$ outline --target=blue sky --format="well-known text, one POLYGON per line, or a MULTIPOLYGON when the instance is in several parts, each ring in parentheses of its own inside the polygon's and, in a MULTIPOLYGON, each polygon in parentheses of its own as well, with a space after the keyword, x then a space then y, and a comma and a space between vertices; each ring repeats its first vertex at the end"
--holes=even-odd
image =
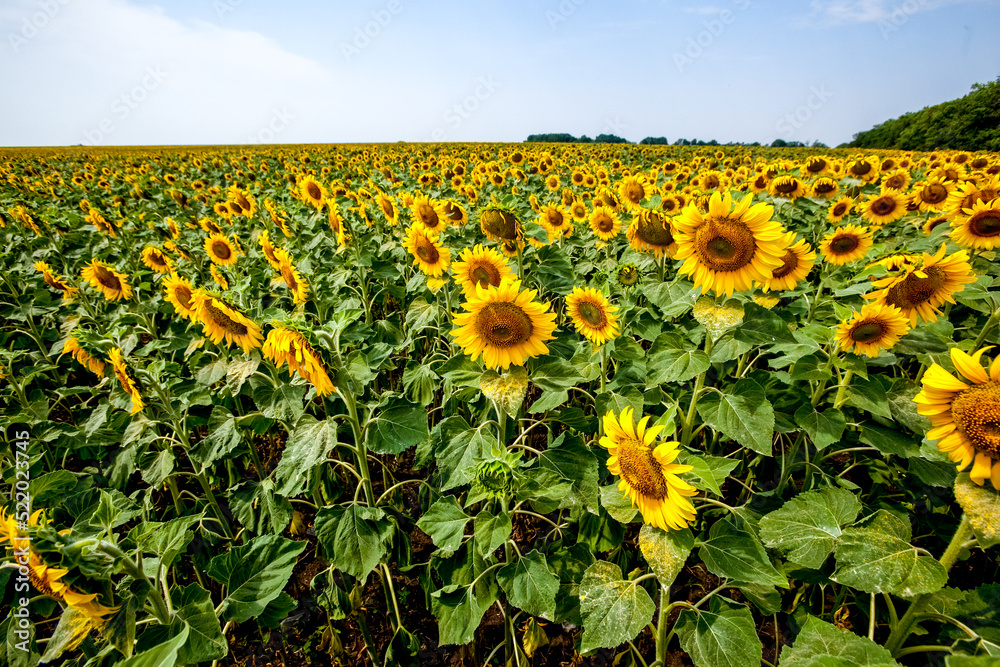
POLYGON ((720 0, 708 5, 676 0, 516 0, 494 1, 365 0, 349 2, 234 0, 0 0, 0 75, 6 104, 0 105, 0 146, 445 141, 521 141, 530 133, 617 134, 635 142, 647 136, 728 141, 819 140, 833 146, 887 118, 966 94, 972 84, 1000 77, 995 45, 1000 26, 999 0, 839 0, 804 2, 720 0))

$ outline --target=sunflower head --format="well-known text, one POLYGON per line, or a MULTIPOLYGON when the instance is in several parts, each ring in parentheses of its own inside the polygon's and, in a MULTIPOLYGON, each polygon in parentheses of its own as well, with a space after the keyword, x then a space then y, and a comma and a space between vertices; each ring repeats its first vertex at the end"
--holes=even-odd
POLYGON ((574 287, 573 291, 566 298, 566 306, 567 312, 578 331, 586 338, 596 345, 602 345, 606 342, 615 338, 620 332, 616 314, 618 308, 611 305, 607 298, 600 292, 593 288, 574 287))
POLYGON ((204 328, 205 335, 218 345, 224 340, 229 344, 235 343, 247 353, 260 346, 263 337, 259 326, 234 307, 230 305, 219 296, 201 288, 194 292, 192 297, 193 309, 204 328))
POLYGON ((481 230, 492 241, 513 241, 520 245, 524 235, 523 226, 512 208, 493 204, 482 208, 479 212, 481 230))
POLYGON ((843 350, 849 350, 859 355, 863 354, 872 358, 877 357, 882 349, 891 349, 909 329, 909 320, 897 307, 876 303, 872 303, 864 305, 860 312, 854 312, 852 316, 839 325, 835 337, 843 350))
POLYGON ((509 266, 504 256, 497 250, 484 248, 481 244, 474 247, 463 249, 459 256, 459 261, 454 263, 453 268, 455 279, 461 285, 463 292, 467 298, 475 296, 476 287, 499 286, 505 278, 513 279, 517 277, 509 266))
POLYGON ((675 236, 675 231, 670 219, 660 211, 651 209, 640 209, 635 212, 632 222, 627 230, 627 234, 631 247, 636 250, 652 252, 657 258, 662 257, 672 258, 676 255, 678 247, 675 236))
POLYGON ((951 238, 962 247, 977 250, 991 250, 1000 247, 1000 197, 989 202, 977 201, 970 207, 962 210, 961 215, 956 215, 952 222, 951 238))
POLYGON ((837 266, 847 264, 862 258, 866 254, 873 244, 872 232, 865 226, 845 225, 836 229, 825 236, 820 245, 825 261, 837 266))
POLYGON ((634 264, 626 263, 619 266, 616 272, 615 277, 616 281, 622 289, 627 291, 631 289, 641 282, 641 274, 638 268, 634 264))

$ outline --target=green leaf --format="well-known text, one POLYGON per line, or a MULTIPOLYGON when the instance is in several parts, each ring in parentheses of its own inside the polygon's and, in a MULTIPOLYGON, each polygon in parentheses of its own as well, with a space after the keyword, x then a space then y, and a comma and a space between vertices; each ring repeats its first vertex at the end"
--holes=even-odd
POLYGON ((701 397, 697 407, 698 413, 709 426, 743 446, 765 455, 771 456, 774 425, 774 412, 763 388, 752 379, 745 377, 732 386, 731 393, 708 392, 701 397))
POLYGON ((288 525, 293 512, 292 505, 286 497, 275 492, 275 484, 272 479, 266 478, 260 482, 250 480, 231 487, 227 493, 230 506, 238 521, 252 533, 261 534, 280 534, 288 525))
POLYGON ((655 611, 655 605, 646 590, 632 581, 623 580, 621 570, 617 565, 604 561, 597 561, 586 570, 580 584, 579 593, 584 628, 580 651, 584 653, 597 648, 613 648, 636 637, 650 622, 655 611))
POLYGON ((774 312, 751 302, 744 305, 744 320, 734 331, 734 339, 753 345, 770 345, 776 343, 793 343, 797 342, 785 321, 774 312))
POLYGON ((947 572, 936 559, 919 553, 910 543, 911 535, 910 525, 886 510, 879 510, 865 526, 848 528, 843 531, 836 548, 837 569, 831 577, 833 581, 870 593, 891 593, 908 599, 924 593, 932 593, 943 587, 947 579, 947 572))
POLYGON ((694 304, 692 283, 685 281, 681 281, 674 283, 651 283, 640 287, 647 299, 662 311, 664 319, 670 320, 691 310, 694 304))
POLYGON ((707 354, 701 350, 685 350, 669 349, 653 353, 647 360, 647 375, 646 386, 651 387, 669 383, 685 382, 692 379, 709 368, 711 363, 707 354))
POLYGON ((913 433, 921 437, 932 428, 929 418, 917 412, 917 405, 912 399, 921 391, 921 386, 906 377, 895 379, 888 395, 889 408, 894 420, 907 428, 913 433))
POLYGON ((321 549, 321 556, 348 575, 361 579, 373 570, 387 553, 385 542, 391 534, 392 526, 388 521, 383 521, 385 514, 381 509, 352 504, 347 507, 331 506, 323 507, 317 513, 315 521, 315 529, 321 549))
POLYGON ((823 412, 817 411, 812 405, 805 403, 795 412, 794 420, 807 434, 818 451, 830 445, 840 441, 846 426, 846 419, 841 411, 833 408, 827 408, 823 412))
POLYGON ((689 654, 696 667, 760 667, 764 649, 757 635, 752 613, 746 606, 733 604, 717 595, 711 598, 708 610, 682 609, 674 628, 682 649, 689 654))
POLYGON ((436 303, 429 303, 422 297, 418 297, 412 301, 406 315, 405 319, 407 332, 412 335, 437 322, 441 317, 445 315, 445 311, 436 303))
POLYGON ((855 494, 841 488, 830 488, 803 493, 785 503, 781 508, 763 517, 760 523, 760 536, 765 545, 787 553, 787 558, 794 563, 810 569, 819 569, 834 550, 844 527, 853 523, 861 510, 861 505, 855 494))
POLYGON ((632 501, 624 492, 619 489, 617 483, 614 483, 600 488, 601 496, 601 504, 613 518, 621 523, 626 524, 632 522, 639 513, 639 510, 634 507, 632 501))
MULTIPOLYGON (((447 442, 436 454, 436 461, 442 476, 441 491, 446 491, 457 486, 469 483, 477 462, 487 457, 494 448, 499 446, 496 435, 491 429, 482 427, 476 428, 467 427, 451 437, 447 442)), ((454 418, 456 425, 468 426, 463 418, 454 418)))
POLYGON ((866 380, 862 378, 855 378, 847 389, 846 394, 850 404, 862 410, 888 419, 892 419, 887 396, 888 392, 891 387, 891 381, 879 375, 872 375, 866 380))
POLYGON ((568 254, 558 246, 550 244, 537 250, 537 261, 534 265, 532 274, 546 290, 562 295, 568 295, 576 284, 576 275, 573 263, 568 254))
POLYGON ((296 385, 283 383, 274 388, 270 383, 263 383, 254 390, 253 395, 254 402, 265 417, 289 424, 293 424, 300 418, 304 411, 303 400, 309 385, 301 384, 296 385))
POLYGON ((920 456, 920 443, 902 429, 895 429, 883 427, 872 422, 864 422, 861 428, 860 441, 874 447, 884 454, 889 454, 907 458, 920 456))
POLYGON ((527 411, 530 414, 534 414, 548 411, 556 408, 562 405, 569 400, 569 393, 565 390, 559 391, 543 391, 541 396, 530 405, 527 411))
POLYGON ((377 412, 374 423, 368 427, 368 447, 374 454, 401 454, 411 447, 419 445, 429 437, 429 433, 426 409, 422 406, 403 399, 395 398, 377 412))
POLYGON ((785 667, 807 667, 814 664, 813 659, 822 656, 830 656, 844 660, 845 664, 856 665, 860 667, 890 665, 898 667, 898 663, 893 660, 891 653, 866 637, 862 637, 809 615, 792 646, 783 650, 780 656, 780 666, 785 667))
POLYGON ((955 497, 969 519, 980 547, 986 549, 1000 543, 1000 494, 990 487, 989 483, 980 486, 974 483, 968 473, 963 472, 959 474, 955 482, 955 497))
POLYGON ((709 570, 718 576, 746 582, 788 587, 787 578, 773 566, 763 546, 753 534, 737 527, 730 518, 714 522, 710 530, 708 541, 702 543, 698 554, 709 570))
POLYGON ((164 642, 117 664, 121 667, 174 667, 179 664, 178 655, 181 648, 187 641, 189 632, 189 627, 185 624, 176 635, 164 642))
POLYGON ((191 458, 198 463, 202 470, 207 470, 219 459, 231 453, 239 444, 241 440, 241 433, 238 427, 236 417, 221 405, 215 405, 208 421, 208 436, 198 444, 191 453, 191 458))
POLYGON ((270 602, 263 613, 258 617, 257 622, 260 627, 272 629, 277 629, 283 620, 293 611, 298 607, 298 602, 291 596, 287 593, 283 591, 279 596, 270 602))
POLYGON ((512 523, 510 517, 503 513, 495 515, 487 510, 483 510, 476 517, 474 523, 474 539, 476 552, 481 558, 485 558, 507 541, 512 531, 512 523))
POLYGON ((129 532, 129 538, 135 542, 139 551, 146 554, 151 553, 156 555, 163 567, 169 569, 179 555, 185 552, 187 546, 194 537, 194 532, 190 530, 191 526, 200 521, 204 515, 200 514, 181 517, 165 522, 143 522, 129 532))
POLYGON ((1000 667, 1000 657, 994 657, 982 655, 977 656, 963 655, 950 655, 945 657, 945 667, 1000 667))
POLYGON ((404 371, 402 380, 408 398, 425 407, 434 400, 439 384, 439 377, 429 366, 411 360, 404 371))
POLYGON ((682 478, 700 490, 711 491, 717 495, 722 495, 721 486, 732 470, 739 465, 740 460, 705 455, 701 456, 688 455, 682 460, 683 464, 692 466, 692 470, 682 474, 682 478))
POLYGON ((538 456, 540 468, 554 471, 572 484, 572 493, 568 494, 560 507, 565 507, 582 505, 595 514, 598 510, 599 500, 598 471, 598 461, 592 450, 577 436, 564 431, 538 456))
POLYGON ((274 474, 278 493, 286 497, 296 496, 308 488, 309 477, 314 468, 328 459, 337 442, 336 422, 326 419, 319 421, 311 415, 305 414, 298 420, 289 436, 274 474))
POLYGON ((463 510, 456 498, 452 496, 443 496, 434 502, 417 523, 417 527, 429 536, 446 558, 456 551, 463 541, 465 527, 470 518, 463 510))
POLYGON ((645 523, 640 530, 638 538, 638 544, 641 552, 660 582, 665 587, 672 585, 677 576, 683 568, 694 546, 694 537, 690 529, 665 531, 645 523))
POLYGON ((99 501, 93 514, 88 521, 91 526, 98 527, 107 532, 121 525, 142 514, 141 510, 135 502, 116 489, 107 490, 99 489, 99 501))
POLYGON ((556 358, 535 368, 530 375, 530 382, 541 389, 549 391, 558 391, 567 389, 576 385, 580 379, 579 371, 567 360, 560 358, 556 358))
POLYGON ((506 594, 509 601, 517 607, 532 615, 553 620, 556 606, 556 596, 559 586, 559 580, 548 567, 544 554, 536 549, 506 565, 497 572, 497 581, 506 594))
POLYGON ((291 576, 297 557, 309 544, 304 541, 294 541, 274 535, 265 535, 254 539, 242 546, 232 547, 230 551, 215 557, 208 564, 207 573, 215 580, 227 587, 227 594, 220 605, 223 618, 238 624, 262 613, 269 602, 278 596, 291 576))
POLYGON ((246 380, 255 373, 260 363, 260 358, 255 355, 249 359, 234 359, 230 361, 227 367, 226 382, 231 394, 235 397, 239 393, 246 380))
POLYGON ((219 358, 214 361, 199 369, 195 376, 198 383, 207 386, 213 385, 227 375, 227 360, 223 358, 219 358))
POLYGON ((224 636, 209 592, 196 583, 192 583, 183 588, 175 587, 171 592, 171 600, 180 622, 176 621, 171 626, 169 635, 179 634, 185 625, 189 631, 186 641, 178 651, 178 664, 191 664, 224 658, 228 653, 228 642, 224 636))

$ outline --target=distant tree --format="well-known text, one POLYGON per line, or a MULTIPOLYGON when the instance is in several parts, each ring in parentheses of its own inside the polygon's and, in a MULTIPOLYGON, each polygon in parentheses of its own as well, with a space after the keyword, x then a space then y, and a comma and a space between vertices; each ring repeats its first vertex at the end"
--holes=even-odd
POLYGON ((665 145, 670 144, 666 137, 647 137, 638 142, 642 145, 665 145))
POLYGON ((827 149, 830 147, 829 146, 822 142, 818 140, 817 140, 812 143, 810 147, 815 148, 820 148, 827 149))
POLYGON ((581 135, 581 136, 578 140, 579 143, 593 143, 594 140, 586 135, 581 135))
POLYGON ((770 145, 770 147, 775 148, 779 148, 787 147, 788 143, 784 140, 779 138, 774 140, 770 145))
POLYGON ((612 134, 600 134, 595 138, 595 142, 600 143, 607 143, 626 144, 631 143, 625 139, 612 134))

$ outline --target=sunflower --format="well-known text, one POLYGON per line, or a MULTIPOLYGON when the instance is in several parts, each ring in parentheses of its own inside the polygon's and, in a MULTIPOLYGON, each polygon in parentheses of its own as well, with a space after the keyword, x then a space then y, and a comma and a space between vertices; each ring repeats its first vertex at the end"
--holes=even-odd
POLYGON ((914 187, 913 193, 909 196, 917 203, 917 207, 922 211, 939 211, 943 209, 948 199, 955 190, 955 183, 951 181, 942 181, 935 179, 930 179, 921 183, 917 183, 914 187))
POLYGON ((627 263, 621 265, 616 272, 616 281, 623 290, 628 291, 641 281, 641 274, 639 270, 634 264, 627 263))
POLYGON ((453 267, 455 279, 462 288, 464 296, 468 299, 476 296, 476 286, 486 287, 491 286, 498 287, 505 278, 515 279, 516 275, 510 267, 502 254, 498 250, 484 248, 481 244, 474 247, 463 249, 453 267))
POLYGON ((51 269, 47 263, 43 261, 38 261, 33 266, 34 269, 42 273, 42 277, 45 283, 53 289, 60 290, 63 294, 63 301, 69 301, 74 297, 78 289, 72 286, 64 279, 52 273, 51 269))
POLYGON ((810 195, 814 198, 831 199, 836 196, 839 190, 839 184, 834 179, 825 177, 820 177, 811 185, 810 195))
POLYGON ((598 190, 594 197, 594 205, 606 206, 617 212, 621 209, 622 206, 618 197, 612 190, 605 186, 601 186, 598 190))
POLYGON ((761 284, 763 291, 767 292, 771 290, 793 290, 798 282, 805 279, 814 264, 816 253, 805 240, 795 241, 795 232, 787 232, 782 242, 787 248, 782 258, 782 265, 774 269, 771 278, 761 284))
POLYGON ((416 196, 410 208, 411 216, 413 221, 421 225, 428 230, 436 234, 440 233, 448 224, 449 219, 440 203, 433 200, 427 196, 416 196))
POLYGON ((631 247, 636 250, 652 252, 656 258, 664 256, 672 259, 676 254, 678 249, 676 232, 670 218, 656 210, 648 209, 640 209, 634 215, 626 234, 631 247))
POLYGON ((621 202, 629 209, 638 209, 641 201, 653 196, 656 192, 655 186, 651 185, 646 177, 642 174, 625 176, 618 184, 618 192, 621 198, 621 202))
POLYGON ((419 224, 415 223, 408 228, 402 245, 414 258, 413 264, 418 266, 425 274, 434 277, 439 277, 450 267, 450 251, 438 241, 437 235, 419 224))
POLYGON ((132 405, 131 414, 133 415, 142 410, 145 405, 131 370, 125 362, 123 357, 122 352, 119 348, 115 347, 109 351, 108 362, 112 364, 115 374, 119 381, 124 391, 130 396, 132 405))
POLYGON ((229 282, 225 276, 215 264, 210 264, 210 274, 214 282, 223 290, 229 290, 229 282))
POLYGON ((204 232, 211 235, 214 234, 222 234, 222 228, 214 221, 207 217, 203 217, 198 220, 198 224, 204 232))
POLYGON ((952 229, 950 236, 960 246, 977 250, 991 250, 1000 246, 1000 197, 989 202, 977 201, 969 208, 964 209, 961 216, 956 216, 951 223, 952 229))
POLYGON ((838 223, 850 212, 853 201, 850 197, 845 195, 836 200, 829 208, 827 214, 827 220, 833 223, 838 223))
POLYGON ((78 362, 100 378, 104 377, 105 362, 96 356, 93 350, 88 350, 81 346, 78 338, 74 336, 69 338, 64 342, 63 353, 72 355, 78 362))
POLYGON ((977 281, 972 270, 967 253, 963 250, 946 257, 946 244, 942 245, 934 256, 924 253, 919 264, 907 268, 904 272, 873 281, 873 286, 879 290, 862 297, 897 307, 908 317, 912 326, 916 327, 918 314, 925 322, 936 322, 939 307, 946 302, 954 303, 952 295, 963 290, 965 284, 977 281))
POLYGON ((581 199, 577 199, 569 206, 569 211, 571 216, 575 222, 582 222, 587 220, 589 212, 588 213, 587 204, 581 199))
POLYGON ((1000 197, 1000 176, 992 178, 985 182, 978 184, 972 181, 964 183, 956 188, 949 196, 945 203, 944 208, 953 218, 962 214, 966 208, 972 208, 976 202, 989 202, 1000 197))
POLYGON ((563 236, 567 237, 572 235, 573 227, 571 216, 567 210, 555 204, 546 204, 542 206, 537 222, 548 232, 549 241, 553 242, 563 236))
POLYGON ((803 175, 820 176, 829 171, 831 166, 829 160, 822 156, 812 156, 807 159, 805 164, 801 167, 800 171, 803 175))
POLYGON ((611 410, 603 418, 605 435, 600 439, 600 445, 608 449, 610 456, 607 461, 608 470, 621 478, 618 487, 641 512, 644 522, 664 530, 682 530, 695 519, 695 510, 688 498, 696 494, 696 489, 680 479, 680 475, 691 470, 692 466, 675 464, 680 445, 676 442, 663 442, 654 446, 656 438, 664 428, 661 424, 647 429, 648 415, 633 425, 633 408, 626 407, 617 418, 611 410))
POLYGON ((228 344, 237 343, 246 353, 260 346, 263 337, 259 326, 239 311, 225 303, 222 299, 206 291, 200 289, 193 293, 193 309, 199 322, 203 325, 205 335, 218 345, 224 338, 228 344))
POLYGON ((163 285, 165 292, 164 297, 173 307, 176 313, 184 318, 192 321, 196 320, 196 315, 193 302, 193 287, 190 282, 174 273, 164 280, 163 285))
POLYGON ((899 192, 895 190, 886 190, 879 194, 871 194, 863 205, 861 216, 873 226, 880 227, 899 219, 907 214, 907 202, 905 197, 899 192))
POLYGON ((263 208, 267 211, 272 222, 275 226, 279 228, 286 237, 291 237, 292 233, 287 220, 285 213, 276 206, 273 201, 269 199, 265 199, 263 203, 263 208))
POLYGON ((131 299, 132 289, 127 282, 128 275, 118 272, 99 260, 93 259, 90 264, 84 267, 81 272, 81 277, 90 282, 91 286, 100 290, 107 300, 131 299))
POLYGON ((596 289, 575 287, 566 298, 566 304, 567 312, 579 333, 596 345, 602 345, 606 342, 617 337, 620 332, 617 318, 614 313, 619 309, 611 305, 607 298, 596 289))
POLYGON ((512 365, 521 366, 527 358, 547 353, 548 349, 544 342, 553 339, 556 314, 548 311, 550 305, 535 302, 536 290, 521 290, 521 280, 504 279, 499 287, 476 287, 476 295, 462 305, 468 312, 454 315, 455 328, 451 333, 457 342, 474 361, 482 354, 484 362, 489 369, 508 368, 512 365))
POLYGON ((896 307, 877 303, 870 303, 863 306, 860 312, 855 311, 850 319, 846 320, 839 325, 834 338, 839 342, 841 350, 850 350, 859 355, 864 354, 872 358, 877 357, 882 349, 891 349, 901 336, 905 335, 909 329, 909 319, 896 307))
POLYGON ((441 202, 441 208, 450 224, 454 226, 464 226, 468 221, 468 215, 465 209, 459 203, 452 199, 446 199, 441 202))
POLYGON ((910 175, 909 171, 902 169, 897 169, 887 173, 883 169, 883 177, 881 183, 881 189, 884 191, 889 190, 902 191, 906 189, 910 182, 910 175))
POLYGON ((95 226, 100 231, 112 237, 116 237, 117 236, 115 223, 109 222, 100 212, 95 209, 90 209, 85 217, 85 221, 95 226))
POLYGON ((776 178, 770 182, 768 189, 769 194, 774 197, 778 197, 793 200, 797 198, 805 196, 809 193, 809 189, 801 180, 790 175, 785 175, 776 178))
POLYGON ((278 265, 276 268, 286 285, 293 295, 293 302, 297 304, 305 303, 308 296, 309 288, 308 284, 298 270, 293 264, 289 253, 284 248, 279 248, 275 250, 275 255, 278 265))
POLYGON ((606 242, 618 236, 621 230, 621 222, 619 217, 615 210, 610 207, 602 205, 596 205, 590 214, 589 219, 590 226, 595 235, 601 240, 606 242))
POLYGON ((173 267, 173 263, 169 256, 166 255, 163 250, 154 246, 147 246, 142 253, 142 260, 145 265, 157 273, 170 273, 173 267))
POLYGON ((299 197, 303 202, 310 205, 317 210, 321 209, 325 203, 327 198, 327 194, 324 186, 311 176, 306 176, 298 182, 297 189, 299 197))
POLYGON ((258 209, 255 199, 252 194, 245 190, 236 186, 232 186, 227 190, 227 195, 231 210, 234 209, 235 214, 251 218, 255 215, 258 209))
POLYGON ((276 248, 271 241, 267 230, 262 230, 258 236, 258 243, 265 258, 268 262, 275 270, 279 270, 280 264, 275 254, 276 248))
POLYGON ((237 262, 239 255, 238 251, 232 242, 225 235, 214 233, 205 239, 204 248, 213 264, 229 267, 233 265, 237 262))
POLYGON ((1000 428, 1000 356, 995 357, 987 373, 980 360, 989 347, 981 349, 970 355, 955 347, 950 349, 952 362, 965 381, 956 377, 935 362, 922 376, 922 391, 913 399, 920 414, 929 417, 932 428, 925 434, 928 440, 937 440, 939 450, 946 453, 961 471, 972 464, 971 479, 980 486, 989 479, 994 489, 1000 490, 1000 428))
POLYGON ((872 232, 866 227, 858 225, 846 225, 837 228, 825 236, 821 242, 820 247, 825 261, 836 266, 847 264, 862 258, 866 254, 873 244, 872 232))
POLYGON ((302 333, 277 321, 271 321, 274 328, 270 330, 262 347, 263 356, 271 361, 278 368, 287 363, 290 372, 295 372, 314 386, 318 396, 324 396, 336 391, 320 356, 302 333))
POLYGON ((875 266, 884 266, 889 272, 903 270, 917 265, 922 257, 918 254, 906 253, 894 253, 868 264, 865 269, 875 266))
POLYGON ((523 226, 512 209, 493 204, 482 208, 479 213, 481 231, 492 241, 504 241, 508 246, 511 242, 518 247, 522 247, 524 234, 523 226))
POLYGON ((879 172, 880 161, 877 156, 871 156, 867 158, 859 158, 849 161, 846 166, 846 175, 860 180, 866 183, 872 182, 878 178, 879 172))
POLYGON ((695 284, 705 291, 711 290, 731 296, 734 291, 750 290, 754 280, 762 283, 771 279, 773 270, 782 266, 786 249, 783 243, 785 237, 780 224, 770 219, 774 207, 762 203, 751 206, 753 194, 748 194, 738 203, 733 203, 730 192, 711 194, 707 213, 702 213, 693 204, 687 207, 673 220, 678 232, 677 241, 679 248, 675 258, 684 261, 679 271, 681 275, 693 275, 695 284))

